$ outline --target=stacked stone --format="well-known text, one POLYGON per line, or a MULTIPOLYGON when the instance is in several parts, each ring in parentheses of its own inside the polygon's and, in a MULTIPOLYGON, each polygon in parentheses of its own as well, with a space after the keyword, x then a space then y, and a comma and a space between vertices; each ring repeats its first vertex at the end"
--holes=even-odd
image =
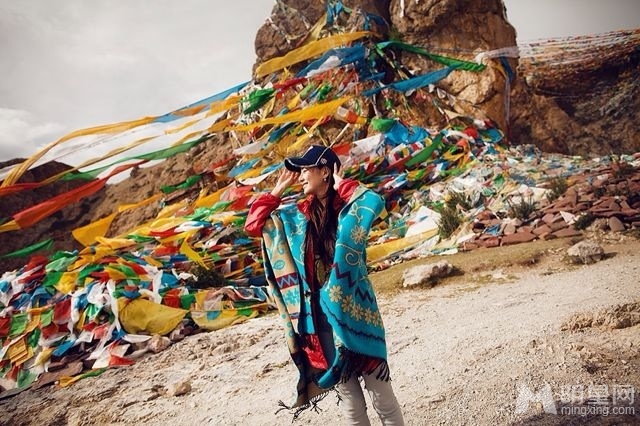
POLYGON ((640 169, 625 164, 614 163, 595 170, 572 176, 567 179, 569 187, 560 197, 553 201, 541 200, 538 209, 526 219, 504 217, 504 213, 483 210, 474 218, 472 226, 475 236, 461 244, 461 249, 470 250, 481 247, 494 247, 558 238, 581 236, 583 232, 575 227, 576 221, 585 220, 591 221, 598 219, 605 223, 604 230, 615 232, 621 232, 633 228, 640 228, 640 169))

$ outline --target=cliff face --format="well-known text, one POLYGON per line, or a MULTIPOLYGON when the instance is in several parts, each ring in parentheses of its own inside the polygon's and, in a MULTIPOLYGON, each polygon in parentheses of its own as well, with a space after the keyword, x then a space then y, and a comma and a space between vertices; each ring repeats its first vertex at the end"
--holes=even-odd
POLYGON ((544 151, 574 155, 597 156, 615 153, 631 153, 640 151, 640 131, 636 123, 640 118, 640 30, 607 33, 599 35, 550 40, 520 47, 519 82, 512 95, 511 138, 516 143, 532 143, 544 151))

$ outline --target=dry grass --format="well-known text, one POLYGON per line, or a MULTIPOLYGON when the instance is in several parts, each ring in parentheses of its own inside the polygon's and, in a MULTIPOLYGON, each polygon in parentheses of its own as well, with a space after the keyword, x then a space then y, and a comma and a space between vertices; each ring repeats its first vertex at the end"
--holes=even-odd
MULTIPOLYGON (((566 238, 545 241, 539 240, 528 243, 487 249, 483 248, 444 256, 436 256, 404 262, 382 271, 371 273, 370 277, 377 294, 383 294, 387 296, 395 295, 401 291, 410 291, 402 288, 402 274, 408 269, 419 265, 433 263, 444 260, 450 263, 454 268, 454 274, 438 281, 438 285, 467 283, 474 288, 491 283, 511 282, 517 273, 533 267, 551 269, 559 267, 556 263, 561 264, 562 255, 552 256, 565 250, 578 241, 574 239, 566 238), (502 271, 498 275, 491 273, 494 271, 502 271)), ((568 268, 565 264, 562 268, 568 268)))

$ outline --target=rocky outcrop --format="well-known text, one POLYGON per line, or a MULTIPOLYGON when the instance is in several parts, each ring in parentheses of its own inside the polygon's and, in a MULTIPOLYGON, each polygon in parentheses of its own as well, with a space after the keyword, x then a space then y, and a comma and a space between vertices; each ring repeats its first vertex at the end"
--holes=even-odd
MULTIPOLYGON (((391 3, 391 19, 393 28, 399 32, 404 41, 424 48, 433 53, 469 60, 473 60, 479 53, 516 46, 516 31, 507 20, 505 8, 502 0, 476 1, 449 1, 433 0, 414 2, 396 0, 391 3)), ((465 115, 491 119, 504 129, 507 124, 507 112, 505 108, 505 100, 509 95, 508 79, 500 62, 495 60, 486 60, 487 69, 480 73, 461 71, 451 75, 437 84, 457 99, 451 106, 457 112, 465 115)), ((419 73, 429 69, 429 61, 421 56, 403 58, 405 66, 419 73)), ((508 59, 509 66, 514 72, 517 65, 516 59, 508 59)))
POLYGON ((640 130, 636 124, 640 118, 640 30, 615 32, 585 37, 579 37, 542 41, 521 46, 521 56, 518 69, 520 80, 512 95, 510 138, 516 143, 533 143, 545 152, 555 152, 572 155, 593 156, 640 152, 640 130))
MULTIPOLYGON (((472 61, 479 53, 516 46, 516 32, 506 18, 504 3, 500 0, 474 0, 470 1, 454 0, 431 0, 418 2, 353 0, 343 2, 350 13, 343 11, 336 17, 340 26, 350 29, 363 29, 363 16, 367 13, 381 17, 389 24, 386 28, 370 19, 371 29, 384 39, 388 36, 425 49, 430 53, 454 57, 472 61)), ((505 98, 509 95, 510 86, 502 64, 495 60, 487 60, 487 70, 480 73, 468 71, 458 71, 437 84, 451 96, 450 108, 459 114, 492 120, 504 129, 507 125, 507 114, 505 98)), ((256 65, 275 56, 281 56, 297 47, 307 39, 313 26, 322 18, 326 8, 324 4, 318 2, 278 0, 270 18, 257 32, 255 44, 257 59, 256 65)), ((406 52, 396 52, 395 61, 401 64, 408 78, 431 71, 438 68, 426 57, 406 52)), ((426 111, 419 111, 425 122, 416 125, 442 126, 446 121, 444 115, 426 111)), ((509 67, 514 73, 517 65, 516 59, 508 59, 509 67)))
MULTIPOLYGON (((520 47, 522 57, 484 60, 487 69, 481 73, 459 71, 436 84, 450 95, 449 107, 456 112, 469 116, 489 118, 505 131, 512 144, 533 144, 543 151, 573 155, 596 156, 614 153, 631 153, 640 151, 640 132, 635 124, 640 118, 639 31, 635 30, 589 37, 578 37, 534 43, 520 47)), ((338 16, 339 25, 348 29, 362 28, 363 12, 374 14, 387 20, 388 28, 378 25, 372 28, 382 35, 421 47, 432 53, 472 60, 480 53, 516 46, 516 32, 507 19, 505 6, 501 0, 429 0, 417 2, 398 0, 384 1, 344 0, 343 5, 354 13, 341 12, 338 16)), ((326 9, 325 3, 300 0, 277 0, 269 19, 257 33, 255 41, 257 65, 271 58, 283 55, 306 42, 314 26, 323 20, 326 9)), ((395 61, 401 64, 408 77, 432 70, 434 66, 424 57, 397 51, 395 61)), ((441 114, 414 104, 415 111, 424 121, 421 125, 441 126, 445 119, 441 114)))

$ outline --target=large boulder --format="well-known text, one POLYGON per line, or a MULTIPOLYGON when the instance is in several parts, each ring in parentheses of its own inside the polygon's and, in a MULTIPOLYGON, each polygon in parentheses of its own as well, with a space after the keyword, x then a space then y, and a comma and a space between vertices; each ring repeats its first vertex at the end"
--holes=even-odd
MULTIPOLYGON (((433 53, 472 61, 479 53, 503 48, 516 46, 516 32, 507 19, 503 0, 433 0, 417 2, 370 0, 346 0, 342 3, 350 10, 378 15, 388 22, 388 28, 371 22, 373 31, 384 37, 390 34, 403 41, 426 49, 433 53)), ((451 103, 450 108, 458 113, 479 118, 487 118, 497 123, 500 128, 507 128, 508 117, 505 99, 509 96, 510 87, 502 64, 496 60, 485 60, 488 69, 484 72, 458 71, 437 84, 457 101, 451 103)), ((255 39, 256 65, 274 57, 282 56, 304 43, 312 27, 323 18, 326 8, 325 3, 302 0, 281 0, 276 3, 268 20, 258 31, 255 39)), ((439 67, 425 57, 413 54, 403 55, 399 52, 398 60, 413 74, 425 73, 439 67)), ((444 125, 445 118, 428 111, 418 111, 425 120, 424 125, 444 125)), ((351 13, 344 24, 346 28, 361 29, 363 13, 351 13)), ((510 71, 515 73, 517 59, 508 59, 510 71)))
POLYGON ((573 155, 596 156, 613 154, 632 153, 640 151, 640 130, 636 124, 640 119, 640 29, 587 36, 543 40, 521 45, 518 73, 521 80, 512 94, 510 140, 520 144, 532 143, 544 151, 573 155))
MULTIPOLYGON (((516 31, 507 19, 505 6, 501 0, 431 0, 416 2, 393 0, 390 11, 392 27, 400 33, 403 41, 422 47, 432 53, 469 60, 473 60, 479 53, 516 46, 516 31)), ((482 73, 460 71, 451 74, 438 84, 457 99, 451 106, 456 112, 466 115, 491 119, 502 129, 506 129, 508 120, 505 100, 509 97, 510 85, 502 64, 496 58, 483 61, 488 68, 482 73)), ((416 56, 406 57, 405 64, 408 68, 425 71, 433 67, 426 58, 416 56)), ((508 59, 509 67, 513 73, 517 66, 517 59, 508 59)))

